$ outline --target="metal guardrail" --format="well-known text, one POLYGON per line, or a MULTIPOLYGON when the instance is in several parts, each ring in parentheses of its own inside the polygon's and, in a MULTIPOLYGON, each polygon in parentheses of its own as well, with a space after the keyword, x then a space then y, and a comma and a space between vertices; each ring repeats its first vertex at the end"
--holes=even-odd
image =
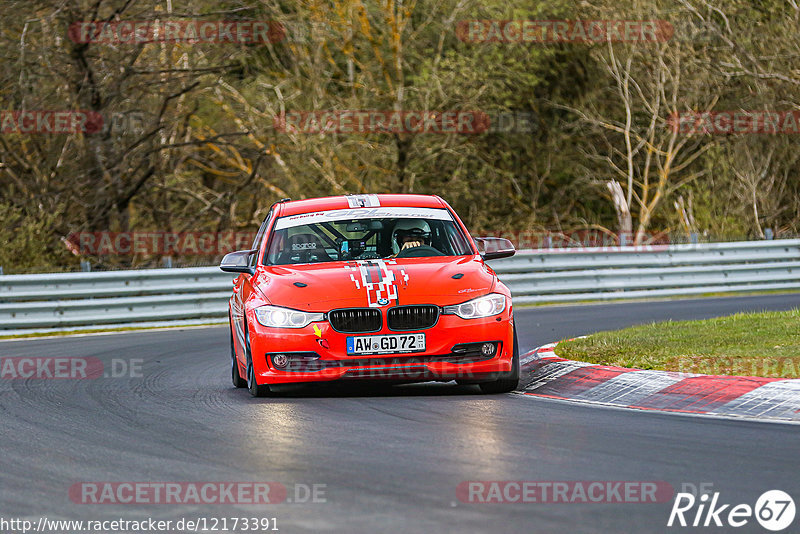
MULTIPOLYGON (((489 262, 511 290, 515 304, 586 301, 753 291, 800 289, 800 239, 786 240, 660 246, 643 249, 631 247, 538 250, 521 250, 512 258, 489 262)), ((223 323, 227 321, 227 306, 233 276, 214 267, 80 273, 0 275, 0 335, 17 335, 21 333, 112 327, 161 326, 180 324, 223 323)))
POLYGON ((587 248, 576 251, 565 249, 546 251, 519 251, 513 258, 493 263, 493 267, 511 290, 516 304, 584 301, 678 296, 749 291, 791 290, 800 288, 800 239, 784 240, 657 246, 643 249, 625 248, 587 248))

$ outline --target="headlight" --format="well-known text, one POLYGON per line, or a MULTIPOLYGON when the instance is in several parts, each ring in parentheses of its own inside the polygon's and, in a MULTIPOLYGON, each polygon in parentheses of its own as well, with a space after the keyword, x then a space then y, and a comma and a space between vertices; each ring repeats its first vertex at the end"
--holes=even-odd
POLYGON ((312 322, 324 320, 324 313, 309 313, 297 310, 267 305, 255 308, 255 314, 257 319, 260 324, 267 327, 284 328, 302 328, 308 325, 312 322))
POLYGON ((443 310, 443 314, 454 314, 464 319, 470 319, 486 317, 496 315, 504 311, 506 304, 506 299, 504 295, 493 293, 457 305, 449 306, 445 306, 443 310))

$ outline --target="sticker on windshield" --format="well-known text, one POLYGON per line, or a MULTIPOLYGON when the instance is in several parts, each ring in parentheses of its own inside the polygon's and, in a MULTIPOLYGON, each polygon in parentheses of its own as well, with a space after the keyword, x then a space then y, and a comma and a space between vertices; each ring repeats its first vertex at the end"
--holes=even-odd
POLYGON ((358 208, 334 210, 293 215, 279 218, 275 224, 275 230, 279 230, 309 224, 325 222, 346 221, 358 219, 397 218, 407 218, 449 221, 453 220, 447 209, 410 207, 375 207, 373 208, 358 208))

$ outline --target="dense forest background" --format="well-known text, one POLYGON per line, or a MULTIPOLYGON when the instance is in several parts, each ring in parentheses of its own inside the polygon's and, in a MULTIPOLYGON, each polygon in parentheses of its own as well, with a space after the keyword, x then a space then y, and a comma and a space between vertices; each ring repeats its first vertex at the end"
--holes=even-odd
POLYGON ((797 235, 800 228, 800 135, 788 132, 723 134, 675 129, 675 116, 689 112, 750 110, 772 112, 800 111, 800 6, 796 0, 380 0, 287 1, 257 0, 4 0, 0 6, 4 22, 0 37, 0 110, 86 110, 104 118, 101 131, 65 134, 0 131, 0 264, 5 272, 74 269, 82 258, 107 266, 155 265, 163 260, 156 256, 78 257, 63 242, 74 232, 124 232, 255 231, 271 204, 283 197, 299 198, 350 193, 410 192, 439 194, 452 204, 474 233, 519 231, 631 233, 637 244, 664 235, 672 240, 765 238, 797 235), (276 117, 291 110, 478 110, 492 117, 526 117, 525 123, 478 133, 308 133, 276 129, 276 117), (471 42, 458 32, 459 24, 471 20, 655 20, 669 22, 670 35, 655 41, 571 42, 471 42), (280 36, 265 43, 154 42, 124 43, 81 42, 69 33, 78 21, 135 21, 176 20, 271 21, 282 29, 280 36))

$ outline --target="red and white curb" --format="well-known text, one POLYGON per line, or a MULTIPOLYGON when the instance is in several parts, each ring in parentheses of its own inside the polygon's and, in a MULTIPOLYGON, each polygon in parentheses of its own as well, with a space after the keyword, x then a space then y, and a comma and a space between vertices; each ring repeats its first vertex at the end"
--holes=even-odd
POLYGON ((734 417, 800 422, 800 379, 704 375, 696 374, 623 368, 568 360, 558 357, 554 351, 557 344, 553 343, 541 347, 523 356, 520 363, 526 375, 525 385, 518 392, 526 395, 599 404, 634 409, 734 417))

